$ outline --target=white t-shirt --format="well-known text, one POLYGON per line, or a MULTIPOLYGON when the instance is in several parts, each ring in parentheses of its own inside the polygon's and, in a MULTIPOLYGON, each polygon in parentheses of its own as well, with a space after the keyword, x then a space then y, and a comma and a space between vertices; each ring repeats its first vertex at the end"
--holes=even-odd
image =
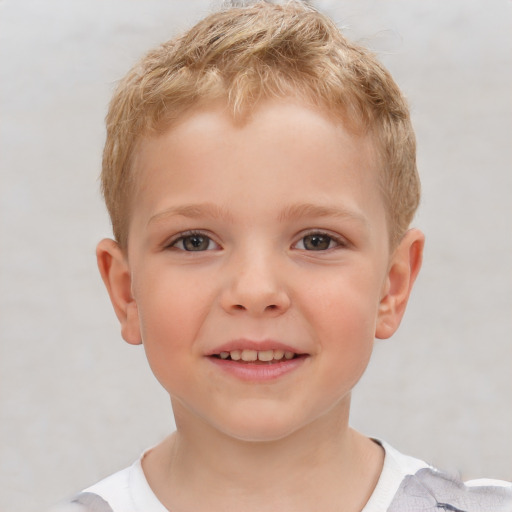
MULTIPOLYGON (((402 454, 383 441, 376 441, 383 446, 385 453, 383 469, 376 487, 362 512, 440 512, 444 511, 459 512, 512 512, 512 483, 497 480, 483 479, 463 483, 437 470, 421 460, 402 454)), ((80 493, 56 510, 74 512, 169 512, 161 503, 150 488, 142 469, 141 458, 131 466, 108 477, 80 493)))

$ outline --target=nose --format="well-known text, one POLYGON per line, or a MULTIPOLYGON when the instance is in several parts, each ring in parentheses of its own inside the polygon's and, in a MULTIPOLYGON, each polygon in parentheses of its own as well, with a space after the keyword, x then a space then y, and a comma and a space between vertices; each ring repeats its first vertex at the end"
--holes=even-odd
POLYGON ((239 258, 231 266, 221 298, 221 307, 230 314, 247 314, 251 316, 279 316, 288 310, 291 302, 289 294, 284 283, 283 270, 275 259, 265 256, 261 250, 254 254, 253 252, 250 256, 239 258))

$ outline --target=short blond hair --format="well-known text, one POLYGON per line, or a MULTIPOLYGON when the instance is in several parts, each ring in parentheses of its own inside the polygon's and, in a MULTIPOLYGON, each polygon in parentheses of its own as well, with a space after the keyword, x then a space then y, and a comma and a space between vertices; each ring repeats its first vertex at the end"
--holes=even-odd
POLYGON ((416 167, 415 138, 406 101, 389 73, 368 50, 347 40, 332 21, 308 5, 295 1, 280 6, 262 1, 246 7, 232 7, 208 16, 185 33, 163 44, 150 52, 134 66, 119 84, 112 99, 106 120, 107 134, 103 157, 102 190, 112 223, 114 235, 121 247, 126 247, 130 213, 130 201, 136 181, 132 168, 132 161, 138 142, 144 137, 162 132, 191 107, 220 99, 224 99, 235 117, 255 106, 260 99, 294 96, 334 113, 355 129, 369 133, 374 139, 381 166, 380 183, 387 212, 391 246, 395 245, 409 226, 419 203, 420 185, 416 167))

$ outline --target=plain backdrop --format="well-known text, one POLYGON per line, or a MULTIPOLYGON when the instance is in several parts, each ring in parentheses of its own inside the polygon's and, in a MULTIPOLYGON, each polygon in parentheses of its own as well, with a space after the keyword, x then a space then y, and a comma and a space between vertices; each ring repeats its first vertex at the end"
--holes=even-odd
MULTIPOLYGON (((95 267, 95 243, 111 231, 99 193, 98 178, 104 133, 103 120, 114 84, 146 50, 190 25, 211 10, 211 1, 133 0, 1 0, 0 5, 0 432, 0 511, 19 512, 36 511, 127 465, 174 428, 168 398, 148 369, 142 349, 122 343, 114 314, 95 267)), ((378 343, 369 370, 354 392, 352 424, 369 435, 381 437, 402 450, 469 478, 484 476, 512 479, 511 337, 512 285, 511 139, 512 41, 510 37, 512 1, 434 0, 328 0, 315 3, 344 27, 347 35, 374 49, 393 74, 410 101, 419 146, 418 161, 424 189, 423 202, 415 224, 427 234, 426 260, 402 327, 393 339, 378 343)))

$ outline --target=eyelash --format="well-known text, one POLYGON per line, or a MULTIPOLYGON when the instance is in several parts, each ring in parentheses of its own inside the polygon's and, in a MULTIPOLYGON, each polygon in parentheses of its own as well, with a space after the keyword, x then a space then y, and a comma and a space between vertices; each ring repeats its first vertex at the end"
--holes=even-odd
MULTIPOLYGON (((165 248, 179 250, 187 252, 205 252, 201 250, 196 251, 182 247, 177 247, 178 242, 182 242, 183 243, 186 239, 190 239, 194 237, 202 238, 208 241, 208 248, 211 244, 215 244, 218 248, 218 244, 207 233, 200 231, 187 231, 178 234, 171 240, 165 246, 165 248)), ((205 249, 208 250, 213 250, 211 249, 205 249)))
MULTIPOLYGON (((309 252, 323 252, 341 247, 347 247, 347 242, 343 238, 325 232, 325 231, 316 230, 303 234, 299 240, 292 245, 292 248, 296 248, 301 242, 303 247, 297 249, 309 252), (328 245, 326 248, 316 249, 307 249, 304 242, 307 237, 316 237, 328 239, 328 245), (332 247, 331 247, 332 243, 336 244, 332 247)), ((187 252, 203 252, 215 249, 210 247, 211 244, 215 244, 219 249, 219 245, 206 233, 202 231, 195 231, 193 230, 180 233, 169 242, 164 248, 180 250, 187 252), (201 238, 208 243, 207 244, 206 248, 197 250, 185 248, 185 244, 181 247, 176 247, 181 241, 183 245, 185 240, 193 238, 194 237, 201 238)))
POLYGON ((329 247, 315 251, 312 249, 301 248, 300 250, 311 252, 324 252, 335 249, 340 248, 347 247, 348 245, 347 241, 343 238, 324 231, 318 230, 313 230, 315 231, 308 232, 302 235, 299 241, 294 244, 293 247, 296 247, 301 241, 304 246, 304 239, 307 237, 315 237, 313 236, 324 237, 329 239, 329 247), (330 248, 330 246, 333 241, 336 245, 330 248))

